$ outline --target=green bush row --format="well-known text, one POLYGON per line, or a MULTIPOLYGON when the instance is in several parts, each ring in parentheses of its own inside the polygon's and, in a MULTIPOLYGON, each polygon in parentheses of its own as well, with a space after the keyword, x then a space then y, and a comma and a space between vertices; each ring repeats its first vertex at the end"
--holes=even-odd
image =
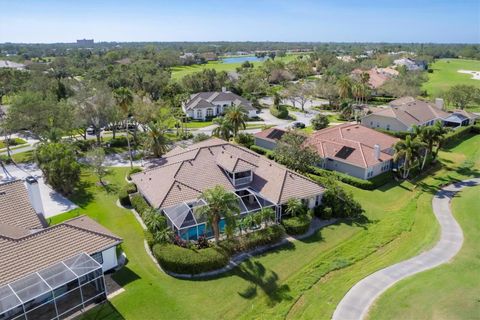
POLYGON ((387 130, 380 128, 375 128, 375 130, 389 135, 400 139, 405 139, 406 136, 411 134, 411 132, 405 131, 395 131, 387 130))
POLYGON ((253 151, 261 155, 264 155, 268 157, 266 158, 273 159, 274 159, 274 155, 273 151, 269 150, 259 146, 255 145, 251 145, 250 148, 253 151))
POLYGON ((277 108, 274 104, 270 107, 270 111, 272 115, 280 119, 288 119, 289 117, 289 113, 287 107, 284 105, 279 105, 277 108))
POLYGON ((366 180, 351 176, 340 172, 332 171, 316 167, 311 167, 311 172, 309 175, 311 179, 318 182, 322 182, 324 178, 331 176, 335 176, 338 180, 361 189, 368 190, 372 190, 377 188, 393 180, 393 174, 391 171, 385 172, 377 176, 370 179, 371 180, 366 180))
POLYGON ((446 146, 462 138, 471 133, 476 133, 480 132, 480 125, 473 125, 475 126, 470 126, 458 128, 457 129, 450 132, 446 135, 443 141, 443 145, 446 146))
POLYGON ((311 219, 308 215, 299 215, 301 216, 290 217, 283 219, 282 222, 283 225, 287 234, 292 235, 300 235, 306 233, 310 227, 311 219))
POLYGON ((219 247, 213 247, 197 250, 185 248, 171 244, 155 244, 153 247, 153 254, 164 270, 181 274, 196 274, 222 268, 228 264, 230 258, 229 254, 219 247))
POLYGON ((119 197, 120 204, 124 206, 129 206, 131 205, 130 194, 137 192, 137 188, 135 184, 131 183, 130 183, 126 185, 120 190, 118 197, 119 197))
POLYGON ((143 197, 143 196, 139 194, 135 194, 131 196, 130 200, 133 207, 138 213, 142 218, 146 212, 151 208, 150 206, 143 197))
POLYGON ((284 228, 280 225, 274 225, 254 232, 248 233, 242 236, 229 240, 225 240, 218 245, 231 254, 253 249, 262 246, 275 243, 279 241, 284 237, 285 233, 284 228))

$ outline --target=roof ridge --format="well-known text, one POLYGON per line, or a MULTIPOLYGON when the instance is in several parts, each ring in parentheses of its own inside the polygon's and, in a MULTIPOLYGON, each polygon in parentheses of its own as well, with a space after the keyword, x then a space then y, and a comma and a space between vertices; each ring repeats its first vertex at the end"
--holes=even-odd
POLYGON ((77 220, 81 218, 86 218, 90 219, 96 223, 97 223, 100 225, 102 225, 92 218, 91 218, 86 215, 81 215, 68 220, 67 220, 59 224, 60 225, 64 225, 68 227, 74 228, 76 229, 85 231, 91 233, 96 234, 100 236, 104 236, 110 238, 118 240, 122 240, 122 239, 115 236, 110 235, 100 232, 89 229, 84 228, 79 226, 69 224, 68 222, 70 222, 74 220, 77 220))
POLYGON ((277 203, 280 203, 284 188, 287 175, 288 169, 284 169, 284 175, 280 189, 280 191, 277 201, 277 203))

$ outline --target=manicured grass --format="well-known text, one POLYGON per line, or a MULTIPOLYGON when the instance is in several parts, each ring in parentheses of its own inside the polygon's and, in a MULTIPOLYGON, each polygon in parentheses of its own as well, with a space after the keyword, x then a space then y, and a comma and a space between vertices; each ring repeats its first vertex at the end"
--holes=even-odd
MULTIPOLYGON (((10 147, 13 148, 15 146, 17 146, 22 145, 27 143, 28 142, 23 139, 19 138, 14 138, 14 144, 10 143, 10 147)), ((5 140, 0 140, 0 149, 6 148, 6 145, 5 140)))
POLYGON ((427 91, 428 95, 432 98, 441 97, 442 93, 449 89, 452 86, 460 84, 471 85, 480 88, 480 80, 472 79, 471 75, 458 72, 458 70, 465 70, 480 71, 480 61, 476 60, 452 59, 440 59, 428 67, 434 71, 428 74, 428 81, 424 84, 422 88, 427 91))
POLYGON ((108 191, 96 185, 93 177, 86 172, 83 177, 85 191, 72 199, 81 205, 79 212, 88 214, 125 239, 123 246, 129 260, 129 264, 113 276, 127 290, 111 300, 113 308, 107 305, 88 313, 87 319, 117 319, 121 316, 127 319, 144 319, 153 317, 158 319, 277 318, 304 318, 329 319, 341 298, 356 281, 378 269, 412 256, 432 245, 438 237, 438 227, 431 209, 431 199, 438 186, 454 179, 460 179, 473 174, 473 170, 479 170, 480 148, 480 134, 468 139, 440 155, 444 166, 426 178, 413 182, 393 182, 374 191, 361 190, 345 185, 362 204, 366 211, 364 221, 343 222, 323 229, 310 238, 281 248, 241 264, 239 268, 217 278, 199 281, 180 280, 167 276, 157 269, 143 249, 143 232, 131 213, 116 206, 117 191, 125 182, 124 177, 129 168, 113 168, 107 179, 110 183, 108 191), (96 312, 103 312, 106 316, 98 317, 96 312))
POLYGON ((188 128, 194 129, 203 128, 213 124, 214 123, 210 120, 211 121, 192 121, 185 123, 185 127, 188 128))
POLYGON ((33 156, 34 158, 34 152, 33 150, 29 150, 31 151, 27 151, 18 153, 12 155, 12 159, 17 163, 25 163, 32 162, 34 161, 33 156))
POLYGON ((480 241, 480 202, 478 198, 480 187, 465 188, 452 200, 452 210, 464 233, 464 243, 461 250, 451 263, 439 267, 404 280, 387 291, 376 303, 370 314, 370 319, 475 319, 480 317, 480 307, 478 299, 480 295, 480 287, 478 283, 480 276, 480 258, 478 254, 480 241))

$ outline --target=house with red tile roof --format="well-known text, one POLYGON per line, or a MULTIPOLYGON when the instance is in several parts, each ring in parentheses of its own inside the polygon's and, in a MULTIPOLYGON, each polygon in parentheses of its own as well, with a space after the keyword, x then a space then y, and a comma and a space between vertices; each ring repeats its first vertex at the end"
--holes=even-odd
POLYGON ((193 145, 181 151, 177 148, 166 154, 162 160, 162 164, 140 173, 131 176, 140 193, 152 207, 157 208, 167 217, 168 223, 175 233, 187 240, 196 239, 201 235, 212 236, 207 228, 205 219, 197 214, 197 208, 205 204, 201 196, 202 192, 219 185, 237 196, 239 206, 241 210, 240 217, 246 216, 266 207, 272 207, 276 213, 276 220, 280 221, 282 214, 282 207, 289 199, 294 198, 300 199, 311 208, 320 204, 324 188, 308 178, 260 155, 240 146, 232 144, 220 139, 213 138, 193 145))
POLYGON ((394 150, 393 146, 399 139, 358 124, 347 123, 321 130, 314 133, 307 138, 305 145, 314 149, 323 160, 321 166, 325 169, 337 171, 362 179, 369 179, 387 171, 391 170, 394 150))
POLYGON ((270 150, 272 150, 276 148, 277 143, 287 131, 283 129, 279 128, 272 127, 261 131, 255 134, 254 135, 254 144, 263 148, 270 150))

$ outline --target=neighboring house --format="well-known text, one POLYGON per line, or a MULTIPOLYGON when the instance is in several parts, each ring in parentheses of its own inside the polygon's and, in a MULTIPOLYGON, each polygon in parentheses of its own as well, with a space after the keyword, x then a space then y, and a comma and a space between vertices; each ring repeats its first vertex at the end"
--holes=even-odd
POLYGON ((400 58, 402 59, 398 59, 394 60, 394 65, 398 67, 399 66, 405 66, 408 71, 412 71, 425 70, 427 69, 427 64, 423 61, 419 61, 409 58, 400 58))
POLYGON ((190 100, 183 105, 183 110, 186 114, 189 117, 196 120, 205 120, 208 118, 216 117, 226 112, 227 108, 231 106, 238 105, 242 106, 249 117, 251 118, 256 116, 256 110, 248 100, 238 95, 224 89, 220 92, 202 92, 191 95, 190 100))
POLYGON ((362 125, 372 128, 377 128, 394 131, 411 131, 414 125, 421 126, 432 125, 437 121, 442 121, 447 118, 450 114, 442 110, 443 106, 441 99, 437 99, 437 105, 432 105, 431 103, 416 99, 412 97, 404 97, 390 102, 390 106, 365 116, 361 120, 362 125))
POLYGON ((369 76, 369 80, 368 85, 373 89, 377 89, 383 85, 386 81, 398 75, 398 71, 390 68, 373 68, 369 70, 354 69, 351 73, 353 77, 359 77, 363 73, 367 73, 369 76))
POLYGON ((0 68, 9 68, 19 70, 24 70, 26 66, 26 65, 10 61, 6 60, 0 60, 0 68))
POLYGON ((103 273, 118 266, 116 250, 122 240, 93 220, 85 216, 80 216, 50 227, 45 222, 38 184, 34 177, 28 177, 26 183, 18 180, 0 185, 0 319, 64 319, 92 304, 104 301, 107 295, 103 273))
POLYGON ((273 128, 266 129, 262 131, 255 134, 254 137, 254 144, 258 146, 266 149, 271 150, 275 149, 277 145, 277 143, 287 131, 283 129, 277 128, 271 127, 273 128))
POLYGON ((449 116, 443 119, 443 122, 445 126, 450 127, 457 127, 464 126, 473 125, 475 122, 480 116, 477 115, 464 110, 458 109, 456 109, 451 112, 449 112, 449 116))
MULTIPOLYGON (((266 207, 272 207, 276 214, 276 221, 281 220, 282 208, 290 198, 300 199, 311 208, 320 204, 324 188, 307 178, 247 149, 216 138, 208 140, 195 144, 183 150, 177 148, 166 154, 162 165, 131 176, 139 191, 151 206, 159 209, 167 218, 168 224, 174 231, 178 235, 184 239, 198 239, 200 235, 212 236, 211 232, 207 227, 207 220, 197 214, 196 208, 206 203, 201 197, 201 193, 216 186, 220 185, 237 196, 241 211, 240 218, 266 207)), ((224 227, 223 220, 219 226, 224 227)))
POLYGON ((383 173, 391 170, 394 151, 393 146, 399 139, 358 124, 347 123, 333 127, 320 130, 314 133, 307 138, 305 144, 315 149, 321 158, 323 159, 321 167, 325 169, 337 171, 362 179, 369 179, 383 173))

